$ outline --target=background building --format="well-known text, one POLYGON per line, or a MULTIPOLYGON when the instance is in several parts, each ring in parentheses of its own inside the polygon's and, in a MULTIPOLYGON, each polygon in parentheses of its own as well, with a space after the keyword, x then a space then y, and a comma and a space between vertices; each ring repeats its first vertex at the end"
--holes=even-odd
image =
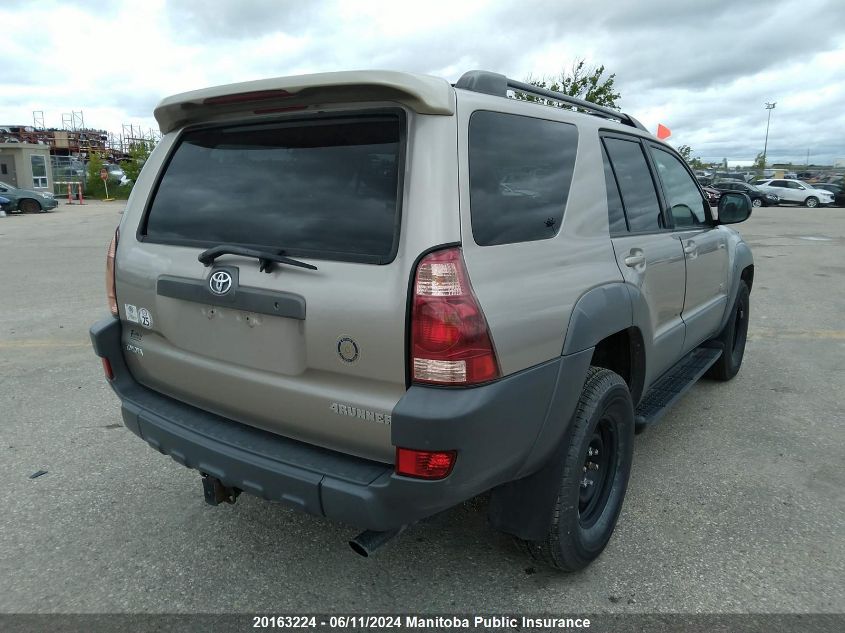
POLYGON ((53 181, 51 159, 49 146, 41 144, 13 142, 1 142, 0 147, 0 181, 22 189, 53 192, 53 181))

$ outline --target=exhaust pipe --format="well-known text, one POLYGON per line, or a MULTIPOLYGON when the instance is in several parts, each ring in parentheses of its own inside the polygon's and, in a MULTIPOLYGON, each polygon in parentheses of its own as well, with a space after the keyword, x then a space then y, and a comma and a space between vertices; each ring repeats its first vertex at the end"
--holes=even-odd
POLYGON ((348 542, 353 551, 363 557, 369 557, 378 549, 403 531, 406 526, 402 526, 396 529, 385 531, 378 531, 366 530, 348 542))

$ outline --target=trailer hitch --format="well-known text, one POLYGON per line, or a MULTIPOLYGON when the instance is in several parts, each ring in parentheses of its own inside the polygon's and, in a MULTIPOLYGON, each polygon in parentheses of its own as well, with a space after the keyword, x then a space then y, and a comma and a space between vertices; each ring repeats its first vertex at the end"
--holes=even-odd
POLYGON ((225 486, 220 480, 207 474, 202 474, 203 491, 205 500, 209 505, 216 506, 223 502, 233 504, 242 491, 240 489, 225 486))

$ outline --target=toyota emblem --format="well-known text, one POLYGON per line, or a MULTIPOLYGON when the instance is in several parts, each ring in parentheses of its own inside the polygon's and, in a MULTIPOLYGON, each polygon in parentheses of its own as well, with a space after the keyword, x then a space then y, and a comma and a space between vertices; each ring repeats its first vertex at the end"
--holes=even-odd
POLYGON ((233 281, 231 274, 223 270, 219 270, 212 274, 209 279, 209 288, 212 293, 216 295, 225 295, 231 289, 233 281))

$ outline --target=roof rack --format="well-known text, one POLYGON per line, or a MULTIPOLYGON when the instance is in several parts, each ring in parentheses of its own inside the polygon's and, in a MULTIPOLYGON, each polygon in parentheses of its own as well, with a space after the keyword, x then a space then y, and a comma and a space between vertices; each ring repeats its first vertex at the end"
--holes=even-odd
POLYGON ((542 97, 579 108, 590 114, 604 118, 618 121, 623 124, 645 131, 648 131, 638 120, 627 114, 558 92, 539 87, 509 78, 504 75, 488 71, 474 70, 464 73, 454 86, 455 88, 468 90, 497 96, 506 97, 509 90, 516 92, 542 97))

